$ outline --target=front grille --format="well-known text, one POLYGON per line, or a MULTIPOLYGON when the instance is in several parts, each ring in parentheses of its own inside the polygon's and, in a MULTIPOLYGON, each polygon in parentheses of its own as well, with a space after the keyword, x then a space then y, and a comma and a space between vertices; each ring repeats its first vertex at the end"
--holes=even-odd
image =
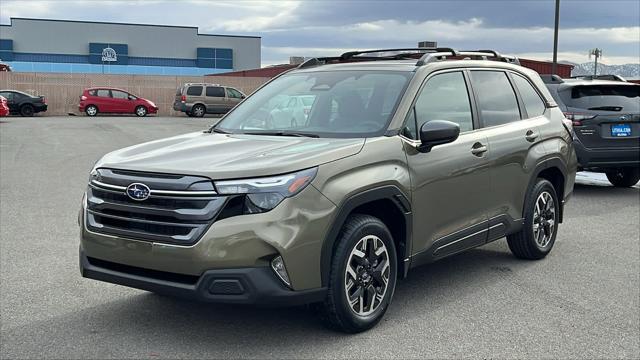
POLYGON ((98 233, 150 241, 184 245, 190 245, 196 242, 220 213, 227 201, 227 197, 219 196, 214 190, 211 181, 203 177, 157 174, 107 169, 98 169, 90 182, 87 192, 87 206, 86 217, 88 230, 98 233), (125 188, 134 183, 145 184, 151 190, 147 200, 135 200, 128 196, 125 188))

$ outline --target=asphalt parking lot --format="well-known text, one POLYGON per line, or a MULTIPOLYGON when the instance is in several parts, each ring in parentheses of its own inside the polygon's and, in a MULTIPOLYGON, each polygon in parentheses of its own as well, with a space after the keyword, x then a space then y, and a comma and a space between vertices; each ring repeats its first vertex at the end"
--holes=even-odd
POLYGON ((545 260, 536 262, 516 260, 503 240, 418 269, 398 285, 393 304, 378 327, 366 333, 348 336, 326 330, 305 308, 276 309, 198 304, 81 278, 78 269, 78 236, 77 213, 91 166, 104 153, 127 145, 206 128, 215 118, 58 117, 8 118, 0 120, 0 240, 1 358, 247 358, 463 358, 640 358, 640 187, 616 190, 598 175, 580 174, 553 252, 545 260))

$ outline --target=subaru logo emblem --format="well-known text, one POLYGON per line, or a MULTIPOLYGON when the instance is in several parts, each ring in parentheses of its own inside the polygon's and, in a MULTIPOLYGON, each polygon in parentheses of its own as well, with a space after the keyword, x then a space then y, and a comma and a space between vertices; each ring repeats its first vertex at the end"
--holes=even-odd
POLYGON ((626 115, 624 115, 620 117, 619 120, 622 121, 628 121, 629 119, 630 118, 626 115))
POLYGON ((142 201, 148 198, 150 194, 150 190, 148 186, 144 184, 140 183, 131 183, 126 189, 126 194, 132 199, 138 201, 142 201))

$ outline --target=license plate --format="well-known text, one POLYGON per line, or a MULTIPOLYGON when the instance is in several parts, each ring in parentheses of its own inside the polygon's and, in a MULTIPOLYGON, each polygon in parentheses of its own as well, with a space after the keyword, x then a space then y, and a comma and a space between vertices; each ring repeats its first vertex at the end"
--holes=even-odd
POLYGON ((629 124, 618 124, 614 125, 611 125, 611 136, 614 137, 627 137, 631 136, 631 125, 629 124))

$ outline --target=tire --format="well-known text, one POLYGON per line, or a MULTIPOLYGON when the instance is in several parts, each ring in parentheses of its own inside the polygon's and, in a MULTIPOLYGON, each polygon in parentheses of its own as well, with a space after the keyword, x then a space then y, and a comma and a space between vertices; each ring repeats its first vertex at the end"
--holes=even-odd
POLYGON ((98 112, 98 108, 94 105, 88 105, 85 109, 85 113, 89 116, 93 117, 97 115, 99 111, 98 112))
POLYGON ((324 302, 316 307, 322 320, 329 328, 348 333, 358 333, 374 327, 382 318, 392 300, 397 277, 397 260, 395 247, 392 236, 383 222, 373 216, 356 214, 350 216, 341 230, 333 256, 331 265, 327 296, 324 302), (351 306, 347 296, 352 296, 354 300, 351 306), (380 255, 375 255, 377 251, 381 251, 380 255), (365 249, 371 249, 375 251, 369 252, 365 249), (358 251, 364 256, 358 255, 358 251))
POLYGON ((534 185, 529 191, 525 200, 524 225, 522 229, 517 233, 507 236, 508 245, 511 251, 517 258, 535 260, 545 258, 553 247, 557 234, 559 214, 559 201, 554 187, 548 180, 539 178, 534 185))
POLYGON ((138 106, 137 108, 136 106, 135 112, 136 116, 141 117, 143 117, 147 115, 147 108, 143 106, 138 106))
POLYGON ((191 111, 193 117, 204 117, 205 113, 206 113, 206 109, 203 105, 199 104, 195 105, 194 105, 191 111))
POLYGON ((607 171, 606 175, 609 181, 616 187, 631 187, 635 185, 640 179, 640 168, 618 168, 611 171, 607 171))
POLYGON ((34 108, 33 106, 29 104, 24 104, 20 109, 20 115, 24 117, 30 117, 34 115, 34 108))

